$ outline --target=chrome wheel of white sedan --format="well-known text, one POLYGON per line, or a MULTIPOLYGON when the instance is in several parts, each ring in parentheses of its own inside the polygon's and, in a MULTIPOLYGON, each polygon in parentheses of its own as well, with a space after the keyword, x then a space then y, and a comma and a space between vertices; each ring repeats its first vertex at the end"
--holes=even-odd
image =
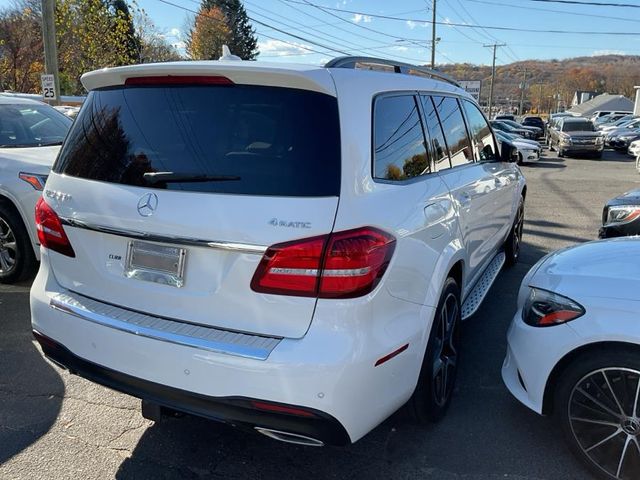
POLYGON ((604 368, 592 372, 587 375, 574 386, 569 403, 569 421, 574 438, 583 453, 587 457, 606 474, 615 479, 640 478, 640 371, 626 368, 604 368))
POLYGON ((13 272, 16 266, 17 246, 15 235, 8 223, 4 219, 0 217, 0 273, 8 275, 13 272))

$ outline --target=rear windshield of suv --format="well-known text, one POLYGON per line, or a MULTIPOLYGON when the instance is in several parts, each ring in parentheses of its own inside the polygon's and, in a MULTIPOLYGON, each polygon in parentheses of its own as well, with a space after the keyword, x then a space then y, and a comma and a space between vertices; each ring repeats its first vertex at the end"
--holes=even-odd
POLYGON ((584 131, 591 132, 595 131, 594 125, 590 122, 565 122, 562 127, 562 131, 565 132, 584 131))
POLYGON ((310 91, 277 87, 240 85, 224 86, 185 85, 155 86, 122 86, 95 90, 90 93, 71 130, 53 170, 58 173, 93 180, 140 187, 215 193, 290 196, 335 196, 339 194, 340 176, 340 135, 337 102, 334 97, 310 91))

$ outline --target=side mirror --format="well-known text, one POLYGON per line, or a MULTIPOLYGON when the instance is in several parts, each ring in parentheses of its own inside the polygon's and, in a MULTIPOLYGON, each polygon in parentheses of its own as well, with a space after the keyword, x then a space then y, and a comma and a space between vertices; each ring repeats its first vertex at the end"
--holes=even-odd
POLYGON ((518 153, 518 149, 514 145, 506 143, 507 142, 502 142, 501 146, 500 159, 502 162, 509 163, 517 163, 519 158, 518 153))

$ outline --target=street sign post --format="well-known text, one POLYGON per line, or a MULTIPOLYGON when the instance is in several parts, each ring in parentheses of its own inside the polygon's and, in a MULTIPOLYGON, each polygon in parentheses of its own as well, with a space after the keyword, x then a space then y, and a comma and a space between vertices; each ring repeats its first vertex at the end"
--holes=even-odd
POLYGON ((469 93, 474 97, 476 101, 480 102, 481 80, 472 80, 464 81, 464 80, 458 82, 463 89, 469 93))
POLYGON ((54 75, 52 74, 42 74, 41 78, 43 97, 44 101, 52 101, 57 99, 56 94, 54 75))

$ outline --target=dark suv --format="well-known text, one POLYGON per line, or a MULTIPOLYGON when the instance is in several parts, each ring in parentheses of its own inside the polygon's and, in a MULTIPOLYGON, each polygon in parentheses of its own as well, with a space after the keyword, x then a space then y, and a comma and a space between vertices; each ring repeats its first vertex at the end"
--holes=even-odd
POLYGON ((551 149, 556 149, 559 158, 566 155, 581 154, 590 154, 597 158, 601 158, 604 147, 604 141, 603 137, 595 128, 592 122, 589 119, 569 117, 560 119, 549 129, 549 144, 551 149))
POLYGON ((530 126, 537 127, 542 129, 542 131, 545 131, 545 124, 541 117, 535 116, 526 116, 522 121, 522 125, 526 126, 530 126))

